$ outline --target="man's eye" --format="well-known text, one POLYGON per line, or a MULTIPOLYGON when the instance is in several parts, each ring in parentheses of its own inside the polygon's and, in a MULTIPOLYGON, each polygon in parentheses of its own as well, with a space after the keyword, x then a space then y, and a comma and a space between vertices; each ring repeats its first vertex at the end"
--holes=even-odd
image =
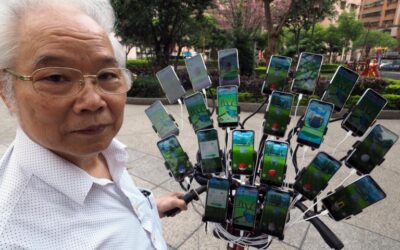
POLYGON ((98 79, 104 81, 110 80, 114 80, 119 79, 119 75, 113 72, 104 72, 98 75, 98 79))
POLYGON ((60 83, 67 82, 69 81, 68 77, 66 77, 62 75, 58 74, 59 75, 54 74, 54 75, 47 76, 42 78, 41 81, 46 81, 56 83, 60 83))

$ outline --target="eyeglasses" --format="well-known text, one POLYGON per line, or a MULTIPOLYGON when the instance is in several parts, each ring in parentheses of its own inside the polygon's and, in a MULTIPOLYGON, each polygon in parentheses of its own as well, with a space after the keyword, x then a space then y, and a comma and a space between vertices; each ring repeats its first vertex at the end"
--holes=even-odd
POLYGON ((45 96, 58 97, 66 97, 75 95, 83 89, 85 84, 85 78, 93 78, 96 82, 97 89, 106 94, 123 94, 128 92, 137 76, 125 68, 108 68, 102 69, 95 75, 84 75, 80 70, 64 67, 47 67, 45 68, 37 69, 29 76, 22 75, 10 69, 4 69, 5 71, 23 81, 31 81, 36 92, 45 96))

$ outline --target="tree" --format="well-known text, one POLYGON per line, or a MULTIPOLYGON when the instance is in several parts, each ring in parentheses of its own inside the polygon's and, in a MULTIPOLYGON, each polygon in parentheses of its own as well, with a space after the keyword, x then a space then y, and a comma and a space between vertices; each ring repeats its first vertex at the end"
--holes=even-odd
POLYGON ((195 22, 195 24, 191 29, 197 31, 189 33, 189 38, 192 43, 192 46, 198 51, 205 53, 207 49, 210 51, 209 58, 217 58, 217 51, 226 47, 228 43, 228 36, 226 30, 222 29, 219 25, 217 20, 213 15, 205 14, 203 18, 195 22))
POLYGON ((324 36, 324 40, 327 45, 327 49, 329 53, 329 60, 330 64, 332 61, 332 57, 333 53, 341 52, 340 51, 342 47, 343 49, 344 45, 344 40, 342 35, 337 27, 333 25, 330 25, 325 31, 324 36))
POLYGON ((360 36, 364 29, 363 24, 362 22, 357 20, 355 12, 344 12, 339 16, 338 21, 338 29, 337 29, 342 38, 343 45, 344 51, 345 52, 349 49, 351 49, 351 43, 353 42, 360 36))
POLYGON ((116 28, 116 35, 121 38, 124 44, 143 44, 153 48, 156 56, 156 64, 163 67, 169 64, 170 58, 170 54, 177 43, 182 43, 186 37, 193 31, 187 26, 192 24, 191 20, 202 17, 205 9, 212 5, 212 0, 146 0, 148 1, 132 0, 128 1, 122 0, 112 0, 111 2, 116 12, 117 21, 116 28))
POLYGON ((398 45, 398 41, 387 33, 379 30, 371 30, 367 29, 369 30, 364 30, 363 32, 353 44, 354 48, 361 48, 365 49, 365 57, 368 58, 369 53, 372 47, 383 47, 394 48, 398 45))
POLYGON ((282 33, 282 29, 287 21, 289 14, 293 9, 294 1, 290 0, 263 0, 264 6, 265 24, 267 32, 267 39, 268 43, 265 52, 264 56, 266 61, 269 61, 270 56, 276 53, 278 49, 278 45, 280 37, 282 33))
MULTIPOLYGON (((312 28, 310 41, 313 39, 314 31, 314 24, 322 19, 335 13, 334 5, 338 0, 263 0, 264 4, 264 10, 266 22, 266 26, 268 37, 268 45, 265 54, 265 59, 268 60, 271 55, 277 53, 280 37, 285 26, 289 28, 295 35, 296 44, 299 44, 301 32, 303 29, 307 30, 312 28)), ((297 45, 297 52, 299 49, 297 45)))
POLYGON ((227 31, 229 45, 238 49, 241 74, 248 75, 252 75, 254 70, 255 62, 255 43, 258 37, 256 36, 259 34, 263 20, 262 4, 258 1, 254 0, 217 0, 216 4, 218 7, 218 20, 221 27, 227 31))
POLYGON ((334 8, 334 4, 338 1, 334 0, 303 0, 301 1, 294 1, 292 5, 292 10, 289 14, 285 26, 289 28, 290 31, 294 33, 295 37, 296 50, 296 54, 299 54, 300 50, 299 45, 301 38, 302 30, 307 31, 303 34, 309 34, 308 40, 309 40, 308 44, 312 44, 314 39, 315 26, 317 22, 322 21, 326 17, 334 15, 336 12, 334 8), (311 28, 311 32, 308 32, 311 28))

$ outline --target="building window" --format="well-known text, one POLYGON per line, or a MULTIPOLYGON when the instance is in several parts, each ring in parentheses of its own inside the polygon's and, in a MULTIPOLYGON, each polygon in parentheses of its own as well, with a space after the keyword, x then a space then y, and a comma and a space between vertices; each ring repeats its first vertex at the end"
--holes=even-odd
POLYGON ((387 3, 388 5, 394 3, 396 3, 400 0, 387 0, 387 3))
POLYGON ((373 8, 375 7, 382 6, 384 1, 380 0, 381 1, 378 1, 367 4, 364 5, 363 9, 373 8))
POLYGON ((362 15, 362 18, 372 17, 376 17, 381 15, 381 11, 377 11, 375 12, 367 13, 362 15))
POLYGON ((397 9, 389 9, 391 10, 386 10, 385 12, 385 16, 386 16, 390 15, 395 14, 396 10, 397 9))

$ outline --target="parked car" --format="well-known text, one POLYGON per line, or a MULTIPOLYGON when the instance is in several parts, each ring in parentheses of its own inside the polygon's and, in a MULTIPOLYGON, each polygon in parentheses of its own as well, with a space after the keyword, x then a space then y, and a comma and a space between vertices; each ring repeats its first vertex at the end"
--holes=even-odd
POLYGON ((385 54, 384 54, 380 60, 379 62, 379 66, 380 76, 384 78, 387 78, 400 79, 400 56, 398 52, 389 52, 385 54))

